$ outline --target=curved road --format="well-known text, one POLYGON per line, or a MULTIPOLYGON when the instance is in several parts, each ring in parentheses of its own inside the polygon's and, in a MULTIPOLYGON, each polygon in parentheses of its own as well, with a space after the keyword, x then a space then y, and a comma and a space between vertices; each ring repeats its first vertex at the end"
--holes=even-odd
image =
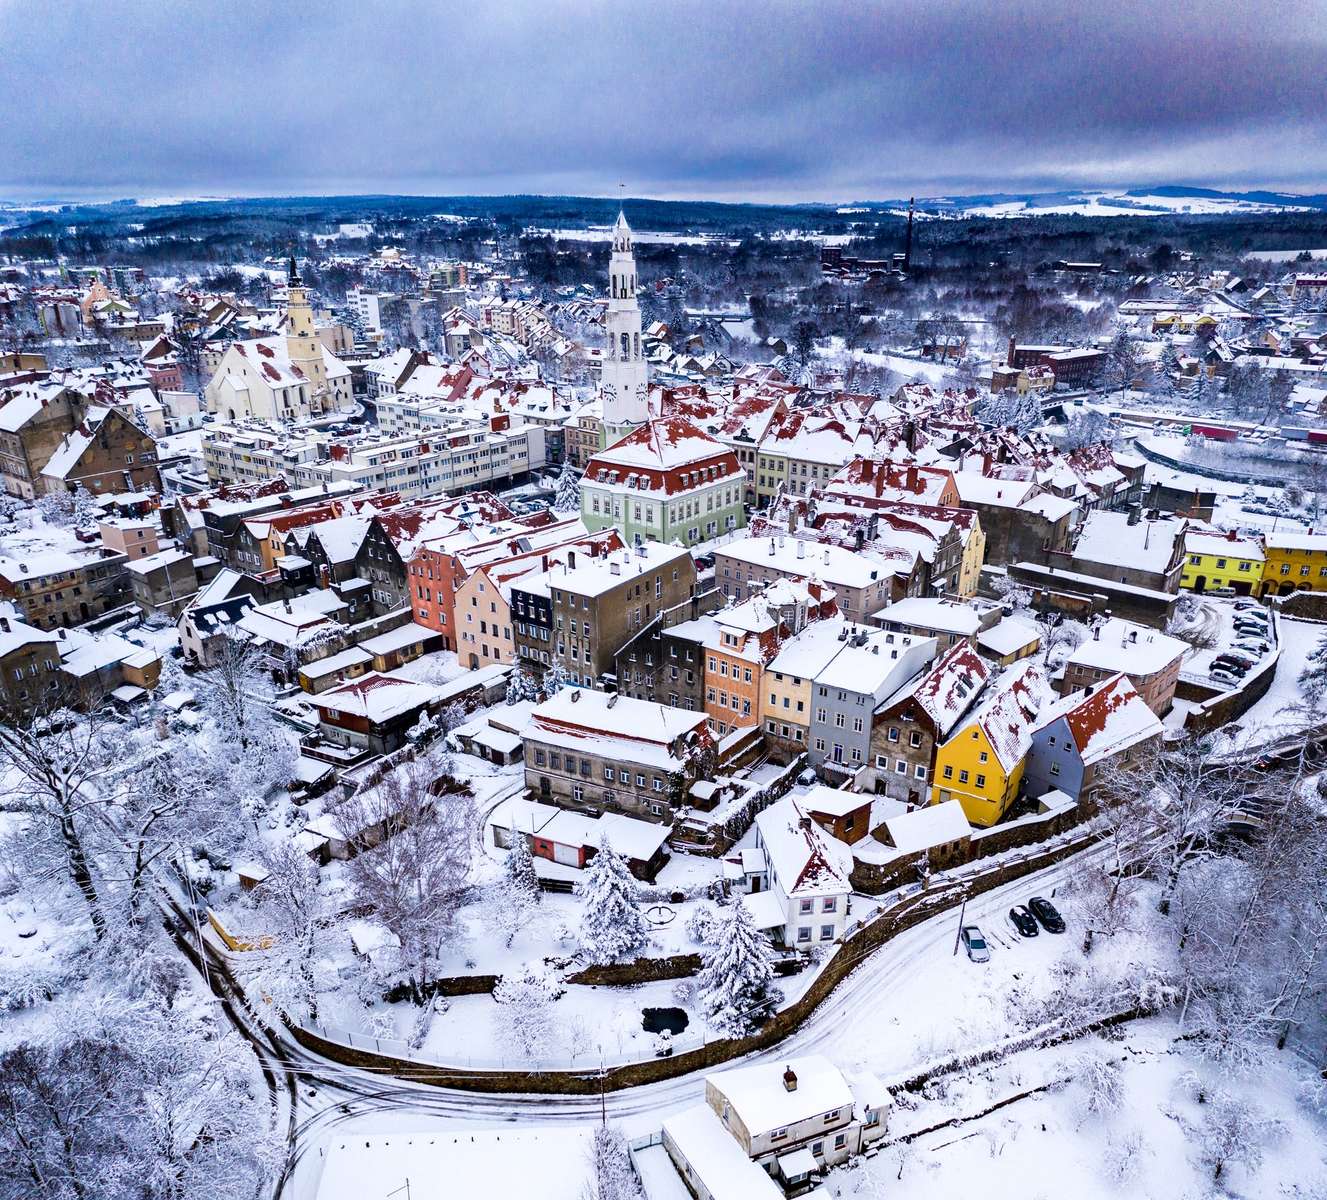
MULTIPOLYGON (((385 1131, 374 1118, 390 1112, 396 1132, 410 1124, 400 1119, 405 1110, 419 1115, 419 1126, 458 1127, 469 1124, 485 1128, 519 1120, 535 1123, 598 1121, 602 1107, 609 1119, 620 1120, 649 1115, 654 1128, 670 1112, 698 1101, 703 1093, 699 1074, 609 1093, 602 1097, 490 1094, 457 1091, 381 1077, 326 1061, 279 1033, 272 1038, 285 1051, 284 1067, 300 1077, 301 1107, 306 1113, 295 1127, 290 1159, 276 1194, 284 1200, 313 1200, 321 1164, 318 1146, 336 1130, 385 1131)), ((889 1000, 929 956, 952 954, 958 913, 950 909, 904 932, 867 957, 866 962, 841 983, 798 1030, 773 1049, 751 1054, 744 1062, 780 1060, 792 1054, 822 1053, 846 1063, 860 1058, 861 1024, 884 1019, 889 1000)), ((1015 899, 1062 885, 1099 851, 1087 850, 1042 871, 1001 886, 969 902, 967 918, 984 921, 1003 912, 1015 899)))

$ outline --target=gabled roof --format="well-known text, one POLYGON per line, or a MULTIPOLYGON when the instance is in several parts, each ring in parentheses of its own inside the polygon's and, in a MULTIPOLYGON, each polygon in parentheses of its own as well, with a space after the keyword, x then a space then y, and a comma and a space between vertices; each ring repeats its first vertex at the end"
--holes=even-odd
POLYGON ((756 816, 756 823, 772 870, 780 886, 787 896, 841 894, 851 891, 849 878, 853 865, 852 852, 848 846, 828 833, 792 797, 785 797, 756 816))
POLYGON ((1043 730, 1060 720, 1064 720, 1084 765, 1090 765, 1120 753, 1129 748, 1164 733, 1164 726, 1125 674, 1113 676, 1096 688, 1072 693, 1042 712, 1037 729, 1043 730))

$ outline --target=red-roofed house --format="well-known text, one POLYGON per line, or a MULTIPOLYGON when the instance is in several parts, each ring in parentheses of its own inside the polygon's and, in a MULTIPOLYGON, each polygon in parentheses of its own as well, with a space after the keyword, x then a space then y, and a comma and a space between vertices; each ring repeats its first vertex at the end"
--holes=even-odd
POLYGON ((1044 710, 1034 731, 1025 773, 1025 791, 1035 796, 1057 788, 1080 802, 1090 795, 1097 773, 1105 763, 1116 761, 1126 766, 1139 758, 1163 735, 1164 726, 1126 674, 1116 674, 1099 686, 1072 693, 1044 710))
POLYGON ((663 416, 649 421, 591 458, 581 482, 582 518, 592 532, 616 525, 629 545, 637 541, 679 542, 690 545, 745 526, 745 475, 734 452, 682 416, 663 416))

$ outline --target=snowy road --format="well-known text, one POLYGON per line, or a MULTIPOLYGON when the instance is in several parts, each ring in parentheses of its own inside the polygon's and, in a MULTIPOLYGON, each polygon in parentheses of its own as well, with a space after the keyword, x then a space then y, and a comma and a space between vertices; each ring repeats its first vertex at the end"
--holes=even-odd
MULTIPOLYGON (((671 1112, 699 1101, 703 1090, 699 1074, 599 1096, 500 1095, 465 1092, 384 1080, 365 1072, 330 1063, 283 1039, 290 1066, 299 1071, 302 1115, 287 1177, 279 1193, 283 1200, 313 1200, 326 1141, 334 1136, 463 1127, 489 1128, 517 1121, 537 1123, 598 1121, 601 1109, 633 1134, 653 1130, 671 1112)), ((892 1002, 910 984, 925 961, 951 957, 959 914, 951 909, 901 934, 874 953, 827 998, 810 1019, 776 1048, 751 1055, 748 1062, 783 1059, 791 1054, 824 1053, 844 1068, 875 1067, 887 1074, 895 1073, 862 1052, 889 1017, 892 1002)), ((984 922, 993 930, 1003 930, 1003 912, 1014 902, 1037 892, 1048 894, 1081 869, 1086 858, 1099 852, 1090 849, 1035 874, 1012 882, 971 901, 965 920, 984 922)), ((1032 953, 1014 939, 1001 937, 996 950, 1006 954, 1032 953)), ((925 1053, 904 1054, 903 1059, 915 1065, 925 1053)))

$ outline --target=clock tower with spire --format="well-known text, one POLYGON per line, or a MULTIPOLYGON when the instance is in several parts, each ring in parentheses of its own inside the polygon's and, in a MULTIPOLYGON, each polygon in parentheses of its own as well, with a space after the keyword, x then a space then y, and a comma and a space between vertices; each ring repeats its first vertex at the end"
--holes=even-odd
POLYGON ((602 404, 603 448, 612 445, 650 420, 647 368, 641 348, 641 315, 636 296, 637 278, 631 233, 624 214, 620 212, 613 230, 609 305, 605 323, 606 339, 602 362, 600 392, 602 404))

